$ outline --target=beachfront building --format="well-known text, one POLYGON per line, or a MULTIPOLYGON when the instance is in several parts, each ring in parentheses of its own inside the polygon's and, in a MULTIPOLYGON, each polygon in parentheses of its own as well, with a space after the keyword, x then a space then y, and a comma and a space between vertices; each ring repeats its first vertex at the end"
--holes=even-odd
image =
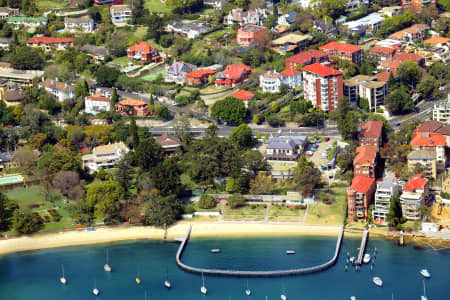
POLYGON ((355 155, 353 163, 354 172, 354 176, 364 176, 374 178, 376 173, 377 149, 375 146, 360 146, 356 148, 355 155))
POLYGON ((92 154, 82 155, 83 168, 88 170, 89 173, 98 172, 100 168, 106 169, 113 168, 124 155, 131 150, 122 142, 117 143, 99 146, 94 148, 92 154))
POLYGON ((374 178, 363 176, 357 176, 353 178, 351 185, 347 191, 348 207, 348 218, 349 222, 354 222, 360 220, 366 220, 368 215, 368 211, 369 207, 372 202, 376 186, 376 183, 374 178))
POLYGON ((283 83, 287 85, 290 88, 294 89, 302 85, 302 72, 298 71, 294 69, 287 69, 281 72, 281 73, 284 77, 283 83))
POLYGON ((317 63, 316 63, 303 67, 303 76, 304 94, 305 100, 310 101, 315 107, 319 107, 326 112, 332 111, 337 109, 339 104, 339 100, 343 95, 343 74, 341 71, 330 68, 317 63))
POLYGON ((386 177, 388 178, 383 178, 383 180, 377 183, 377 185, 374 200, 373 215, 373 219, 376 224, 381 225, 385 225, 387 216, 389 212, 390 206, 391 201, 393 197, 399 194, 400 188, 397 178, 393 177, 386 177))
POLYGON ((39 83, 39 88, 43 88, 49 93, 55 96, 58 101, 62 103, 66 100, 67 100, 71 99, 75 97, 74 88, 70 85, 66 83, 58 81, 59 80, 49 79, 49 78, 39 83))
POLYGON ((420 150, 431 151, 436 153, 437 167, 439 171, 445 170, 446 165, 446 150, 445 152, 446 144, 446 137, 438 133, 430 132, 414 132, 410 144, 414 150, 420 150))
POLYGON ((382 134, 383 122, 379 121, 367 121, 361 123, 361 129, 359 133, 359 145, 362 146, 375 146, 378 153, 382 142, 382 134))
POLYGON ((85 99, 85 112, 91 114, 96 114, 108 111, 111 111, 111 106, 110 99, 101 95, 101 93, 97 93, 91 96, 87 96, 85 99))
POLYGON ((418 165, 424 170, 421 171, 424 177, 437 179, 437 171, 436 152, 432 151, 416 150, 410 152, 407 156, 407 160, 408 170, 411 172, 415 170, 418 165))
POLYGON ((420 221, 421 217, 420 209, 425 203, 429 197, 429 184, 427 179, 423 178, 421 174, 417 174, 415 177, 411 178, 408 182, 403 188, 403 192, 400 198, 403 216, 408 220, 413 221, 420 221))

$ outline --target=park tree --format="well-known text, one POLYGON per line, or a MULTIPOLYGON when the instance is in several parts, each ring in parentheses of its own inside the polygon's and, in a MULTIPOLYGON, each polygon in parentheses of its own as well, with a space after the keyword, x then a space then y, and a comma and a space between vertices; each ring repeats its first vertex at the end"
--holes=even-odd
POLYGON ((0 193, 0 232, 5 232, 9 230, 11 223, 11 219, 16 208, 16 204, 15 206, 14 203, 10 202, 6 195, 2 193, 0 193))
POLYGON ((242 124, 237 127, 233 128, 233 129, 230 135, 230 139, 233 143, 235 145, 239 148, 242 149, 248 148, 254 145, 255 141, 253 137, 252 129, 246 124, 242 124))
POLYGON ((267 170, 269 168, 269 164, 268 163, 263 156, 260 151, 254 150, 248 150, 243 154, 242 159, 242 167, 243 167, 248 170, 251 175, 256 175, 259 171, 263 170, 267 170))
POLYGON ((187 116, 177 116, 174 121, 174 123, 173 127, 175 132, 175 136, 179 138, 180 140, 184 142, 188 142, 190 140, 191 136, 191 127, 189 119, 187 116))
POLYGON ((25 173, 30 174, 32 172, 38 161, 38 156, 28 147, 19 147, 14 153, 12 157, 12 159, 25 173))
POLYGON ((132 187, 132 163, 130 155, 126 154, 122 159, 120 159, 116 166, 117 167, 117 171, 115 175, 115 179, 123 189, 126 194, 127 194, 132 187))
POLYGON ((116 69, 104 66, 102 66, 96 71, 95 75, 97 82, 97 83, 108 86, 114 86, 115 83, 119 77, 121 73, 117 70, 116 69))
POLYGON ((296 183, 297 189, 303 192, 303 194, 309 196, 313 194, 315 189, 320 185, 321 181, 321 174, 320 170, 316 168, 313 162, 307 160, 305 156, 301 156, 296 167, 294 177, 294 182, 296 183))
POLYGON ((346 0, 315 0, 314 10, 314 14, 317 18, 322 19, 326 17, 330 18, 335 19, 344 14, 346 8, 347 2, 346 0))
POLYGON ((240 194, 234 194, 227 198, 227 204, 231 207, 229 208, 235 209, 244 206, 246 201, 245 202, 245 198, 240 194))
POLYGON ((118 220, 121 207, 121 201, 124 197, 125 193, 124 189, 120 186, 118 182, 112 180, 105 182, 95 182, 91 184, 87 190, 85 201, 89 208, 92 213, 93 211, 95 217, 109 223, 113 222, 118 220))
POLYGON ((441 62, 436 62, 430 67, 429 71, 429 75, 430 74, 435 78, 438 80, 445 78, 446 78, 447 75, 449 71, 448 69, 448 65, 445 64, 441 62))
POLYGON ((423 98, 428 99, 435 94, 439 92, 439 83, 430 75, 425 75, 421 80, 417 86, 417 90, 421 93, 423 98))
POLYGON ((110 101, 111 110, 114 110, 115 106, 116 105, 118 101, 118 97, 116 88, 114 86, 112 93, 112 95, 110 101))
POLYGON ((43 221, 39 214, 34 214, 29 211, 23 212, 25 211, 17 210, 14 212, 13 219, 13 227, 16 232, 20 234, 28 234, 33 233, 38 231, 42 228, 43 224, 43 221))
POLYGON ((212 138, 216 137, 219 129, 216 125, 213 124, 209 126, 208 127, 206 130, 205 134, 208 138, 212 138))
POLYGON ((390 111, 394 114, 404 114, 409 112, 413 110, 415 106, 414 107, 414 103, 405 87, 401 86, 400 88, 395 90, 391 93, 385 98, 385 102, 389 107, 390 111))
POLYGON ((271 194, 272 191, 273 181, 268 175, 266 171, 262 171, 258 173, 256 177, 250 180, 250 192, 251 194, 260 195, 264 195, 271 194))
POLYGON ((418 64, 416 62, 410 61, 407 60, 401 64, 398 70, 398 77, 401 81, 402 82, 407 85, 411 88, 414 88, 419 81, 420 79, 421 74, 420 73, 418 64))
POLYGON ((55 174, 61 171, 70 171, 79 172, 81 169, 81 160, 79 156, 75 153, 71 151, 66 149, 60 150, 53 150, 48 152, 44 152, 40 159, 38 163, 38 170, 42 170, 47 172, 52 180, 55 174))
POLYGON ((163 120, 168 120, 170 116, 170 115, 169 111, 167 107, 163 105, 155 105, 155 115, 158 119, 163 120))
POLYGON ((347 97, 342 97, 339 102, 338 109, 331 114, 332 118, 336 120, 338 129, 341 134, 343 138, 348 140, 355 139, 358 131, 359 118, 357 112, 354 110, 347 97))
POLYGON ((216 207, 217 205, 217 200, 213 197, 210 195, 206 194, 202 194, 200 197, 198 204, 199 207, 203 209, 211 209, 216 207))
POLYGON ((233 125, 237 125, 242 123, 247 114, 247 110, 243 102, 236 100, 236 98, 229 96, 222 100, 217 101, 212 107, 212 111, 211 116, 216 120, 221 120, 233 125))
POLYGON ((153 137, 149 137, 142 140, 139 144, 135 151, 135 155, 137 164, 142 170, 147 171, 154 167, 163 160, 163 156, 164 154, 161 146, 157 143, 153 137))
POLYGON ((392 198, 390 205, 389 212, 386 219, 390 227, 394 228, 404 222, 401 205, 400 203, 400 199, 398 195, 394 195, 392 198))
POLYGON ((355 156, 356 147, 356 143, 352 143, 341 150, 337 157, 337 165, 339 166, 341 174, 343 174, 346 178, 351 179, 353 176, 353 160, 355 156))
POLYGON ((159 227, 168 226, 172 224, 180 217, 181 213, 181 205, 177 197, 173 195, 165 197, 156 194, 151 197, 150 196, 148 208, 146 216, 146 224, 159 227))
POLYGON ((232 177, 228 177, 227 181, 226 190, 228 193, 235 194, 233 193, 245 194, 248 192, 249 188, 249 177, 245 175, 240 174, 232 177))
POLYGON ((138 129, 136 123, 136 121, 134 117, 131 117, 130 120, 129 131, 129 135, 130 135, 133 147, 135 149, 138 147, 139 143, 138 129))
POLYGON ((80 184, 80 180, 79 175, 77 172, 71 171, 61 171, 57 173, 56 174, 53 180, 53 184, 54 188, 62 194, 66 196, 68 196, 70 191, 74 188, 80 184))
POLYGON ((45 63, 44 57, 41 51, 37 49, 31 48, 26 46, 24 47, 16 47, 14 52, 11 57, 11 66, 16 69, 23 70, 37 70, 42 69, 45 63))
POLYGON ((152 169, 151 174, 152 181, 154 186, 159 192, 162 196, 177 195, 177 196, 181 194, 182 189, 180 177, 181 172, 176 163, 175 158, 167 158, 161 163, 152 169))

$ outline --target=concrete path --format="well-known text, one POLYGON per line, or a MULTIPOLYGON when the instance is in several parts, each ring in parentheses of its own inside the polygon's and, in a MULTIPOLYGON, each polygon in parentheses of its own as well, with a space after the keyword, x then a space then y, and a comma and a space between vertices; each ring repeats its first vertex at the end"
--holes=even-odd
POLYGON ((222 202, 221 200, 220 205, 220 214, 218 220, 218 222, 223 222, 223 213, 225 205, 225 202, 222 202))
POLYGON ((265 223, 268 223, 269 219, 270 212, 270 208, 271 204, 269 202, 266 207, 266 210, 264 220, 265 223))

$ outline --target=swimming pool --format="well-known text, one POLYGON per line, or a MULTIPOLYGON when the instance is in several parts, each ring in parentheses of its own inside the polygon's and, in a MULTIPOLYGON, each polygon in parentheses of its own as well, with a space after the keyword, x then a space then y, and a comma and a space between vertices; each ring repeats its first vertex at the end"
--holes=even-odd
POLYGON ((21 182, 23 181, 23 177, 21 176, 11 176, 13 177, 8 177, 0 178, 0 185, 5 184, 7 184, 21 182))

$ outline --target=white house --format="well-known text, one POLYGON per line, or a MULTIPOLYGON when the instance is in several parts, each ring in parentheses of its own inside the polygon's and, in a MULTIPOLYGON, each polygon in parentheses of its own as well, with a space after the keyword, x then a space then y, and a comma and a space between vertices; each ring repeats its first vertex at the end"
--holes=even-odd
POLYGON ((94 114, 94 115, 102 112, 111 111, 111 108, 110 99, 101 95, 101 93, 97 93, 91 96, 87 96, 85 99, 85 112, 90 114, 94 114))
POLYGON ((278 22, 277 20, 278 25, 284 26, 288 26, 295 22, 295 17, 297 16, 297 12, 295 11, 291 11, 291 12, 284 14, 283 14, 278 17, 278 22))
POLYGON ((275 70, 273 71, 269 71, 260 76, 259 81, 260 79, 260 86, 263 90, 263 92, 277 93, 280 92, 280 88, 282 83, 284 79, 284 75, 280 74, 275 70))
POLYGON ((98 172, 100 168, 106 169, 114 167, 117 163, 130 149, 122 142, 117 143, 99 146, 94 148, 92 154, 82 155, 83 168, 87 169, 91 173, 98 172))
POLYGON ((222 10, 222 9, 227 2, 227 0, 203 0, 203 5, 206 6, 212 7, 218 10, 222 10))
POLYGON ((191 38, 189 39, 194 39, 198 37, 202 34, 206 33, 210 31, 210 27, 207 22, 198 20, 194 21, 188 21, 183 22, 173 21, 169 21, 167 27, 167 31, 181 36, 191 38))
POLYGON ((72 32, 77 31, 90 32, 94 30, 94 20, 91 18, 86 16, 84 17, 76 18, 72 18, 66 17, 64 21, 66 31, 70 31, 72 32))
POLYGON ((350 9, 354 9, 359 7, 363 5, 367 7, 369 6, 370 2, 370 0, 348 0, 347 3, 347 8, 350 9))
POLYGON ((383 224, 386 222, 387 216, 389 212, 392 197, 399 194, 400 188, 397 178, 393 177, 388 177, 383 179, 383 181, 377 183, 377 188, 375 194, 374 200, 373 215, 374 222, 377 224, 383 224))
POLYGON ((12 40, 11 38, 0 38, 0 48, 9 49, 9 48, 11 44, 12 40))
POLYGON ((257 8, 246 11, 240 8, 232 9, 225 19, 226 19, 228 25, 232 25, 236 23, 242 27, 244 24, 263 25, 267 17, 267 13, 266 9, 262 8, 257 8))
POLYGON ((289 68, 285 70, 280 73, 284 76, 283 84, 285 84, 289 86, 290 88, 294 89, 302 85, 302 72, 298 71, 294 69, 289 68))
POLYGON ((12 24, 13 25, 15 29, 17 29, 22 25, 27 28, 36 28, 40 26, 44 26, 47 25, 48 21, 47 17, 29 17, 18 15, 17 16, 13 16, 8 18, 7 21, 8 24, 12 24))
POLYGON ((74 98, 75 96, 74 90, 72 86, 67 84, 63 82, 59 82, 57 78, 56 80, 51 79, 47 79, 38 84, 40 88, 44 88, 47 92, 55 96, 59 102, 63 102, 66 100, 74 98))
POLYGON ((5 19, 19 14, 19 9, 17 8, 4 7, 0 7, 0 19, 5 19))
POLYGON ((342 24, 344 26, 350 31, 351 31, 352 35, 364 33, 367 29, 369 29, 373 32, 381 28, 383 20, 385 19, 385 17, 379 13, 372 13, 362 18, 352 21, 347 22, 342 24))
POLYGON ((112 5, 110 8, 111 21, 114 25, 119 26, 125 25, 129 19, 131 19, 132 15, 132 11, 129 7, 128 5, 112 5))

